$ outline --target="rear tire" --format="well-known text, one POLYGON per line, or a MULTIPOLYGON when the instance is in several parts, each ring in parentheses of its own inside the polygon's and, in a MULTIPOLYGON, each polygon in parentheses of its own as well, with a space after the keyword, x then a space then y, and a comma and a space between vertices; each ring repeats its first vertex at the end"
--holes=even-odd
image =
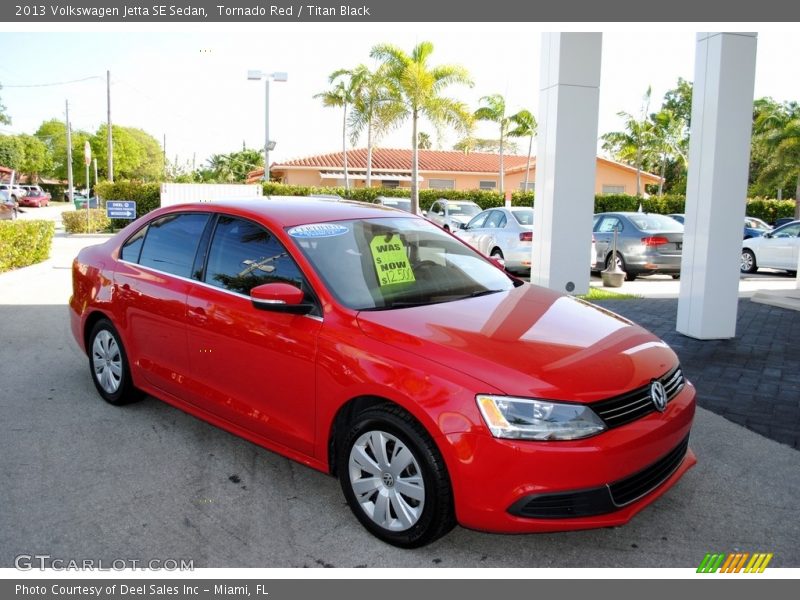
POLYGON ((354 515, 368 531, 386 543, 403 548, 415 548, 431 543, 452 529, 455 525, 452 489, 445 464, 437 447, 423 427, 400 407, 388 404, 383 406, 367 409, 358 415, 338 443, 338 473, 343 494, 354 515))
POLYGON ((143 396, 142 392, 134 387, 130 373, 128 360, 118 332, 111 322, 104 318, 95 323, 89 336, 87 351, 89 359, 89 365, 93 383, 101 397, 110 404, 119 406, 140 400, 143 396))

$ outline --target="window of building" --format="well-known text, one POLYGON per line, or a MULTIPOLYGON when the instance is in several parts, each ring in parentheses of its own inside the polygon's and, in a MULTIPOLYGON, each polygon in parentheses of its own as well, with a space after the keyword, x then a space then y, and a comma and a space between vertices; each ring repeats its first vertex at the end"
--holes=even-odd
POLYGON ((525 182, 524 180, 519 183, 519 189, 522 191, 531 191, 531 192, 535 191, 535 181, 529 181, 527 184, 527 188, 525 182))
POLYGON ((479 182, 479 189, 486 190, 491 190, 496 189, 497 185, 497 181, 483 180, 479 182))
POLYGON ((399 187, 399 181, 397 180, 381 180, 381 183, 382 187, 390 189, 395 189, 399 187))
POLYGON ((602 187, 602 194, 625 194, 625 185, 608 185, 604 184, 602 187))
POLYGON ((428 184, 430 189, 455 189, 455 181, 452 179, 429 179, 428 184))
MULTIPOLYGON (((166 216, 149 223, 139 259, 139 264, 161 271, 188 278, 190 276, 198 245, 209 218, 209 214, 195 213, 179 213, 166 216)), ((135 252, 136 236, 129 240, 131 244, 131 255, 135 252)))
POLYGON ((209 250, 205 279, 206 283, 248 296, 251 289, 261 284, 277 282, 290 284, 301 289, 303 279, 299 269, 284 247, 266 230, 253 222, 228 216, 221 216, 218 221, 209 250))

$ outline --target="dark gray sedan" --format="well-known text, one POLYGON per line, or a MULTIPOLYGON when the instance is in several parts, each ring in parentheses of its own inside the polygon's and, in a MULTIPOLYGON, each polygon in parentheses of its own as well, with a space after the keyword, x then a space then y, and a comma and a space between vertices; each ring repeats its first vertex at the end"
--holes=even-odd
POLYGON ((620 268, 626 272, 628 281, 634 280, 637 276, 661 273, 679 277, 682 251, 684 226, 669 216, 651 213, 630 212, 598 213, 594 218, 593 232, 596 242, 597 257, 596 270, 602 270, 610 265, 614 230, 618 232, 617 244, 618 256, 617 262, 620 268))

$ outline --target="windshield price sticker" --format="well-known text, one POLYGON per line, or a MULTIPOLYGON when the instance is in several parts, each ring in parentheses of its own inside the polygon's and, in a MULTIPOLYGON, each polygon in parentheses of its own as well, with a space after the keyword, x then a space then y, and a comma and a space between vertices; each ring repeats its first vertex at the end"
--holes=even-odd
POLYGON ((370 242, 370 248, 379 281, 381 287, 394 284, 414 282, 415 278, 408 259, 404 245, 397 234, 393 234, 387 241, 387 236, 377 236, 370 242))
POLYGON ((343 225, 332 223, 320 223, 297 226, 288 230, 289 235, 296 238, 313 238, 330 237, 342 235, 348 233, 349 229, 343 225))

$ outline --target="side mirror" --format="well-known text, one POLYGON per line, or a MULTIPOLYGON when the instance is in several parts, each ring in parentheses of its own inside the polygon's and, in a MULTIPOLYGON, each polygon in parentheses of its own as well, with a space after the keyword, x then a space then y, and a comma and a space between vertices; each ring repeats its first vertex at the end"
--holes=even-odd
POLYGON ((422 212, 422 216, 425 217, 429 216, 428 215, 428 211, 424 210, 422 212))
POLYGON ((252 288, 250 292, 251 300, 254 307, 263 310, 286 313, 299 314, 306 314, 314 308, 313 304, 303 302, 305 295, 303 291, 296 287, 285 283, 267 283, 252 288))

